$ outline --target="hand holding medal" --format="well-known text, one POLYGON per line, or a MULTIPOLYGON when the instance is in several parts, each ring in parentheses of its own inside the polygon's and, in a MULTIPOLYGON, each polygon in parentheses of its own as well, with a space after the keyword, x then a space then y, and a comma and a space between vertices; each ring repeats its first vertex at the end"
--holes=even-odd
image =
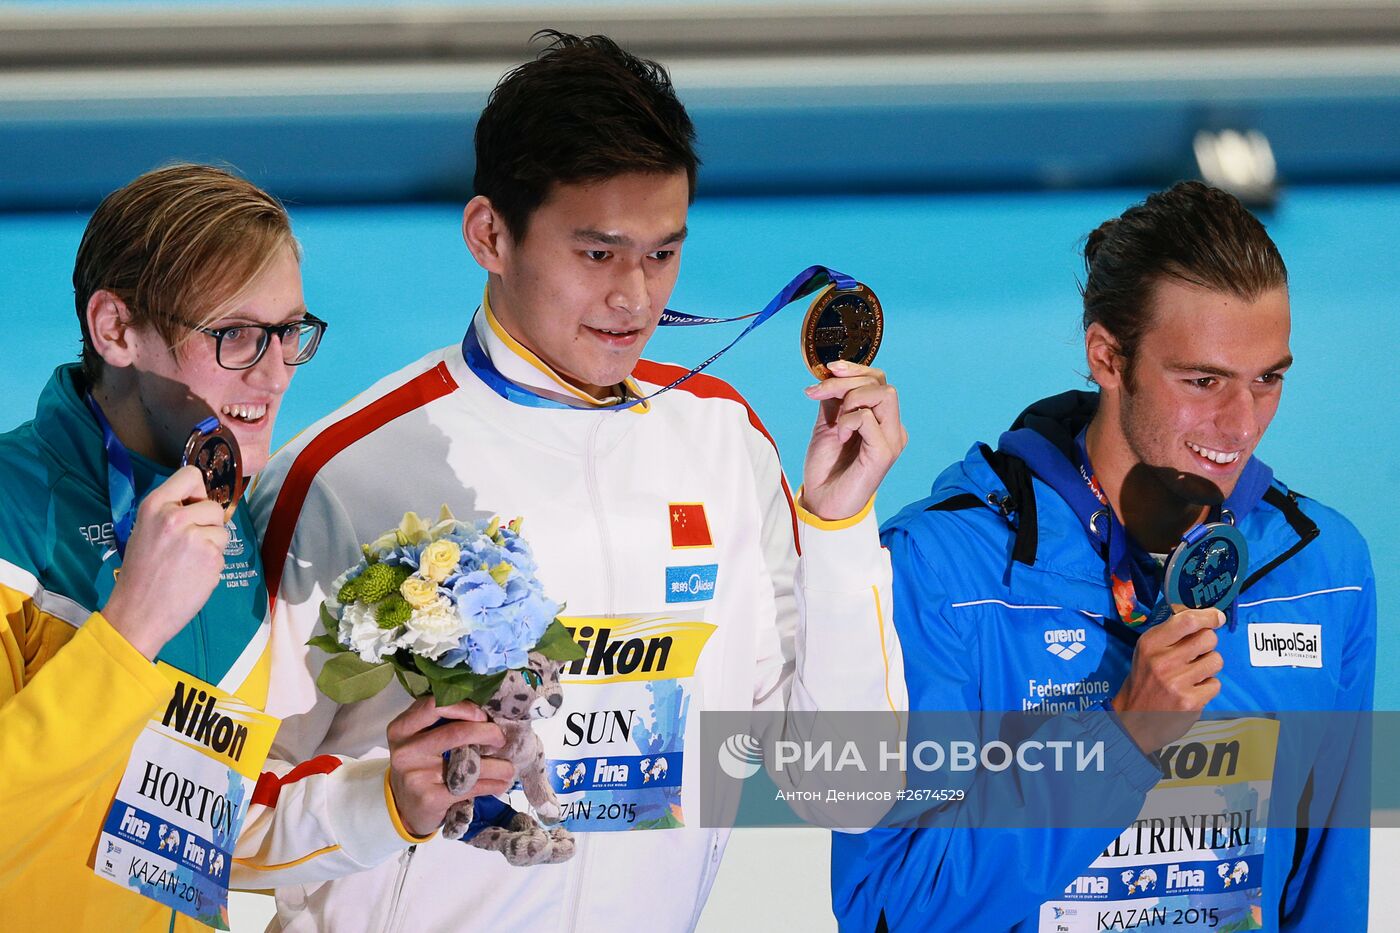
POLYGON ((136 505, 136 487, 131 457, 90 392, 84 398, 102 434, 107 464, 108 495, 112 512, 112 542, 121 566, 116 569, 112 592, 100 610, 109 624, 150 660, 204 607, 221 577, 229 534, 226 524, 242 492, 241 462, 235 438, 211 416, 196 426, 187 444, 181 467, 136 505), (211 500, 211 495, 227 493, 226 502, 211 500))
POLYGON ((101 610, 106 620, 147 657, 151 658, 205 606, 224 571, 224 551, 229 539, 222 506, 208 499, 199 469, 186 465, 146 496, 136 511, 136 517, 111 596, 101 610))
POLYGON ((1165 618, 1144 632, 1134 650, 1130 672, 1112 704, 1130 735, 1144 752, 1151 753, 1182 737, 1198 719, 1205 707, 1222 688, 1217 676, 1224 667, 1216 630, 1225 623, 1225 611, 1241 589, 1248 564, 1247 546, 1241 533, 1231 525, 1219 522, 1193 526, 1167 560, 1163 596, 1150 621, 1165 618))

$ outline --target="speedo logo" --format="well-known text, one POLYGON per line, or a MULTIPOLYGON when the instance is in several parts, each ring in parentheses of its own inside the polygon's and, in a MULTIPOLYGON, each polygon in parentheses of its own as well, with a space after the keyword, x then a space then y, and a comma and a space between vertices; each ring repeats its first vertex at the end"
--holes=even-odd
POLYGON ((575 641, 585 652, 584 657, 569 664, 561 674, 561 682, 583 682, 594 683, 670 679, 692 676, 704 646, 716 628, 714 624, 661 617, 596 617, 592 618, 566 618, 562 620, 575 641))
POLYGON ((248 727, 217 710, 218 697, 178 680, 162 720, 162 724, 221 754, 235 762, 240 760, 248 737, 248 727))
POLYGON ((109 547, 115 543, 114 528, 112 521, 80 525, 78 531, 85 541, 95 547, 109 547))
POLYGON ((1076 629, 1056 629, 1046 631, 1044 637, 1047 652, 1064 660, 1069 660, 1077 656, 1086 646, 1087 637, 1085 628, 1076 629))

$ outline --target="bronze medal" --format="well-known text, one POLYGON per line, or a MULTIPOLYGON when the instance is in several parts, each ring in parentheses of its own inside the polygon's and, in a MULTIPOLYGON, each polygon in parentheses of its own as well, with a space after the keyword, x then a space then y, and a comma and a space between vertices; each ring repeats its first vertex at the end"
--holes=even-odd
POLYGON ((867 366, 873 362, 881 342, 883 331, 883 315, 879 300, 867 286, 859 283, 855 289, 841 290, 832 285, 819 292, 808 309, 802 328, 802 352, 807 366, 817 379, 826 379, 832 375, 826 365, 837 360, 844 360, 867 366))
POLYGON ((229 429, 212 417, 193 429, 185 448, 181 465, 192 465, 200 470, 208 497, 225 509, 226 516, 231 516, 242 493, 245 480, 241 468, 241 453, 235 437, 229 429))

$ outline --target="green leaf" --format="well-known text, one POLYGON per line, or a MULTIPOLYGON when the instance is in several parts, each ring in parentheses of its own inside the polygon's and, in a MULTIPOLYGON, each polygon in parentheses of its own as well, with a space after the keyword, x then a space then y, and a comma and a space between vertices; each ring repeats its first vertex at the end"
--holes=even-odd
POLYGON ((552 660, 559 661, 579 660, 585 657, 585 650, 576 643, 565 626, 556 618, 550 625, 534 649, 552 660))
POLYGON ((319 648, 324 651, 333 655, 348 651, 349 649, 342 645, 333 635, 324 633, 319 635, 314 636, 305 643, 309 646, 319 648))
POLYGON ((420 672, 433 682, 438 681, 469 684, 478 681, 483 675, 478 675, 465 665, 451 668, 441 666, 423 656, 413 656, 413 663, 420 672))
POLYGON ((495 583, 499 586, 504 586, 510 575, 512 567, 508 562, 502 561, 502 562, 489 569, 489 574, 495 583))
POLYGON ((465 697, 478 705, 483 705, 493 698, 508 672, 504 671, 494 675, 485 676, 473 690, 465 697))
POLYGON ((407 693, 415 697, 420 697, 428 693, 431 685, 427 679, 414 671, 402 669, 395 666, 395 675, 407 693))
POLYGON ((323 602, 320 607, 320 619, 326 631, 334 635, 338 633, 339 627, 338 621, 323 602))
POLYGON ((470 688, 462 685, 441 681, 431 683, 432 692, 437 706, 441 707, 451 705, 471 697, 472 693, 470 688))
POLYGON ((326 664, 317 679, 317 687, 331 699, 342 704, 353 703, 373 696, 382 690, 393 678, 393 665, 387 661, 376 664, 367 663, 352 651, 334 655, 326 664))

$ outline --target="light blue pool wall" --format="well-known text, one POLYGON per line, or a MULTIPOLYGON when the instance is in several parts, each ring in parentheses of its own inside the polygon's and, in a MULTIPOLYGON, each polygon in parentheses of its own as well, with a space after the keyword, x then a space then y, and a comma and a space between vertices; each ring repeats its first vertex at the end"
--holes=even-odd
MULTIPOLYGON (((1136 189, 1063 193, 703 199, 693 207, 681 278, 671 306, 714 316, 756 310, 797 270, 818 261, 858 276, 878 290, 888 317, 880 363, 898 386, 912 441, 881 490, 876 507, 883 517, 926 493, 933 476, 977 439, 993 440, 1027 402, 1084 383, 1078 317, 1079 244, 1084 233, 1147 193, 1136 189)), ((1400 709, 1400 637, 1395 627, 1400 582, 1400 540, 1393 497, 1400 475, 1394 352, 1400 345, 1396 308, 1400 285, 1400 185, 1294 188, 1266 220, 1291 270, 1295 367, 1288 377, 1279 414, 1259 452, 1286 483, 1347 513, 1370 542, 1381 592, 1377 707, 1400 709)), ((459 241, 460 207, 447 204, 380 207, 293 207, 294 225, 305 250, 304 275, 308 305, 332 324, 320 356, 297 376, 277 427, 280 442, 380 376, 459 336, 479 299, 484 279, 459 241)), ((0 430, 29 418, 34 399, 54 365, 76 357, 77 337, 70 286, 71 262, 87 215, 76 213, 0 215, 0 307, 7 328, 0 377, 0 430)), ((796 353, 801 304, 789 308, 712 368, 746 394, 776 439, 789 475, 796 486, 815 406, 800 391, 810 380, 796 353)), ((690 364, 727 340, 727 328, 660 332, 647 356, 690 364)))

